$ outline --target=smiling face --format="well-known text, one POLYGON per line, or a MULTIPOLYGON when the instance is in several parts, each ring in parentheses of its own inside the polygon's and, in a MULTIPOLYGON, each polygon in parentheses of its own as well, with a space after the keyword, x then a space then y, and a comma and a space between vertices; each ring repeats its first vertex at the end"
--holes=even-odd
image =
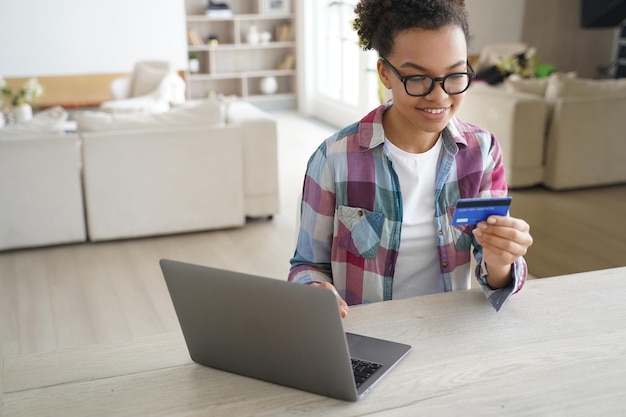
MULTIPOLYGON (((444 91, 440 82, 436 82, 434 88, 428 95, 420 97, 409 96, 406 92, 403 83, 383 61, 379 60, 377 65, 380 78, 385 86, 391 89, 394 103, 390 110, 386 112, 382 122, 388 138, 397 146, 409 152, 423 152, 431 148, 441 132, 455 113, 463 100, 464 94, 449 95, 444 91)), ((398 33, 395 38, 392 53, 385 57, 390 64, 397 69, 401 76, 427 75, 433 77, 442 77, 454 73, 467 71, 467 48, 466 39, 461 28, 454 25, 448 25, 436 30, 412 29, 398 33)))

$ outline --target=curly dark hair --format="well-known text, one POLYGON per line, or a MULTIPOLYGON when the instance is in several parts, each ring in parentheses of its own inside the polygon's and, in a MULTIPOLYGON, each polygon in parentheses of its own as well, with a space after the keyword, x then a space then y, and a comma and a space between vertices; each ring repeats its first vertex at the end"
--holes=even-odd
POLYGON ((356 18, 354 22, 354 28, 360 37, 360 43, 364 50, 376 49, 381 57, 386 57, 393 52, 393 44, 395 36, 400 32, 414 28, 421 28, 427 30, 435 30, 450 24, 458 26, 463 30, 468 45, 471 39, 464 0, 361 0, 355 7, 356 18))

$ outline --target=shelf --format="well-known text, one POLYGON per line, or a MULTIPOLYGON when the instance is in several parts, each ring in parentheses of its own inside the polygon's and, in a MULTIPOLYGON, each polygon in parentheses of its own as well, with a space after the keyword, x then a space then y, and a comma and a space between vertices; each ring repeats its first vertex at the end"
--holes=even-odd
POLYGON ((188 45, 188 50, 196 52, 207 51, 245 50, 256 49, 278 49, 295 48, 295 42, 291 41, 286 42, 274 42, 254 44, 246 43, 234 43, 214 45, 188 45))
POLYGON ((186 18, 187 22, 204 22, 227 21, 252 21, 275 20, 292 20, 294 15, 290 13, 288 14, 235 14, 229 17, 217 17, 202 15, 188 15, 186 18))
POLYGON ((251 100, 258 101, 266 101, 283 100, 296 99, 296 94, 290 93, 288 94, 282 94, 260 95, 250 95, 247 97, 251 100))
POLYGON ((296 75, 296 70, 261 70, 259 71, 254 71, 230 72, 212 74, 206 73, 189 74, 189 79, 193 81, 213 80, 237 78, 258 78, 268 76, 274 76, 278 77, 285 76, 292 76, 296 75))
POLYGON ((229 4, 233 12, 233 16, 207 16, 204 12, 207 0, 185 0, 186 18, 186 28, 189 45, 187 50, 196 54, 199 63, 200 71, 196 73, 188 73, 188 98, 199 99, 215 94, 236 95, 246 100, 252 100, 261 102, 280 101, 295 105, 297 96, 297 70, 294 60, 296 56, 296 42, 294 38, 295 16, 295 0, 290 0, 289 6, 285 12, 277 13, 261 13, 265 0, 230 0, 229 4), (275 94, 261 94, 261 80, 265 77, 275 77, 278 86, 275 94), (261 35, 267 31, 270 35, 270 42, 247 43, 252 27, 261 35), (207 44, 209 38, 217 38, 219 43, 215 45, 207 44), (281 69, 283 64, 288 69, 281 69))

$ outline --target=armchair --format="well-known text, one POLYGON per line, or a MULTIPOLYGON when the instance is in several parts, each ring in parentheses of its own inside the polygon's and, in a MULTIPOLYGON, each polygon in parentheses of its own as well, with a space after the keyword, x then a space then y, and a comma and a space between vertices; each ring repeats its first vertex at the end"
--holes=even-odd
POLYGON ((100 109, 110 113, 155 113, 168 111, 171 105, 179 104, 185 101, 185 82, 176 72, 168 61, 140 61, 135 66, 132 73, 128 76, 116 78, 111 82, 110 89, 112 100, 102 102, 100 109))
POLYGON ((626 130, 626 79, 605 79, 601 80, 570 77, 559 77, 554 73, 546 90, 546 99, 553 108, 546 137, 544 185, 553 190, 560 190, 585 187, 619 184, 626 182, 626 165, 623 160, 626 153, 626 142, 623 137, 626 130))
POLYGON ((457 115, 463 120, 480 126, 494 133, 501 144, 509 187, 516 188, 541 184, 553 190, 559 190, 625 183, 626 179, 626 165, 622 160, 626 150, 626 143, 623 139, 626 126, 626 79, 607 79, 601 80, 577 78, 574 73, 555 73, 546 78, 529 80, 506 80, 500 87, 477 83, 471 86, 457 115))

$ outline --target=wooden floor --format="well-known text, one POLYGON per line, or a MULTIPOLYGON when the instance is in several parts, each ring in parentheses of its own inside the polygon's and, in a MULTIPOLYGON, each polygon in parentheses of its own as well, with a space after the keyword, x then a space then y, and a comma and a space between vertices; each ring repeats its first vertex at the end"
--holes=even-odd
POLYGON ((531 233, 535 241, 526 256, 530 272, 537 277, 544 277, 616 267, 626 265, 626 185, 557 192, 552 192, 540 187, 523 190, 514 190, 509 193, 514 197, 510 215, 525 219, 531 226, 531 233))
MULTIPOLYGON (((158 259, 169 258, 230 269, 282 279, 286 277, 295 237, 295 212, 302 179, 308 157, 321 140, 331 133, 333 129, 289 113, 278 113, 281 212, 270 221, 253 221, 237 229, 99 243, 88 243, 4 252, 0 254, 0 356, 8 357, 100 343, 113 342, 176 330, 178 326, 158 265, 158 259)), ((530 223, 535 242, 527 257, 531 273, 540 277, 626 265, 626 186, 621 186, 555 193, 541 188, 513 191, 512 215, 524 218, 530 223)))

